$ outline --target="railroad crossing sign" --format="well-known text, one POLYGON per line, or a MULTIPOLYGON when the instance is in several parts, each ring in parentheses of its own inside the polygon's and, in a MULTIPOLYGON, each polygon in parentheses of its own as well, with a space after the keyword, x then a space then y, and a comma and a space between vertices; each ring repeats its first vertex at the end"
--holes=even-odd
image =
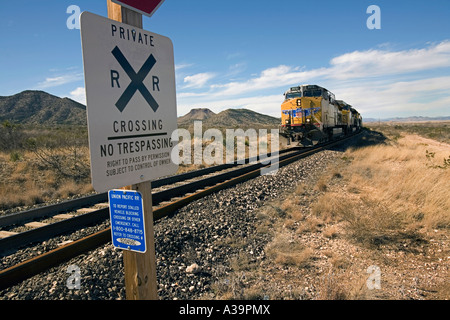
POLYGON ((140 13, 150 17, 162 4, 165 0, 110 0, 115 3, 116 3, 140 13))
POLYGON ((176 173, 178 166, 171 161, 171 154, 174 143, 171 139, 171 135, 177 128, 177 119, 173 44, 169 38, 87 12, 81 14, 81 32, 85 77, 92 183, 96 191, 101 192, 159 178, 176 173))
POLYGON ((126 73, 129 77, 131 81, 127 88, 119 99, 116 103, 116 107, 122 112, 138 89, 142 95, 152 109, 156 112, 159 106, 147 88, 143 83, 143 80, 148 74, 152 68, 156 64, 156 60, 152 53, 148 58, 138 73, 136 73, 122 53, 116 45, 112 52, 113 55, 126 73))

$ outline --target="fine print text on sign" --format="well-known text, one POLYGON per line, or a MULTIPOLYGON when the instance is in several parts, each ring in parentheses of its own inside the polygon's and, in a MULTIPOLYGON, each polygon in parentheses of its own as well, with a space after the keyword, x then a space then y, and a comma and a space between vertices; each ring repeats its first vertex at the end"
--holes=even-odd
POLYGON ((172 132, 177 129, 177 119, 173 44, 169 38, 87 12, 81 14, 81 30, 85 76, 92 182, 95 190, 99 192, 152 180, 176 173, 178 166, 171 161, 171 153, 175 143, 171 139, 172 132))
POLYGON ((146 243, 144 223, 143 204, 142 196, 138 191, 122 190, 109 190, 108 195, 110 208, 111 228, 112 239, 113 245, 117 248, 119 248, 143 253, 146 252, 146 243))

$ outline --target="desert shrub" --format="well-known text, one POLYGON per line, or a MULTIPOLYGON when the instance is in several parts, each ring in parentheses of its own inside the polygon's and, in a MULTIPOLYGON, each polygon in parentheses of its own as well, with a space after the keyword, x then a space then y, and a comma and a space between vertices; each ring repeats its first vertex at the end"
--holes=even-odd
POLYGON ((4 121, 0 126, 0 150, 5 151, 14 151, 19 150, 22 146, 22 142, 24 135, 21 125, 14 124, 8 121, 4 121))

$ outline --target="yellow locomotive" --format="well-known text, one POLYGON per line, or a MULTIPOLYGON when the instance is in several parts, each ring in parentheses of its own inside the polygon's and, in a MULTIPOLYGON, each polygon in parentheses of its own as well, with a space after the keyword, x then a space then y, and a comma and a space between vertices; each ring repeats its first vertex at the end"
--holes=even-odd
POLYGON ((299 144, 306 146, 324 142, 336 137, 348 134, 361 129, 362 123, 362 119, 360 114, 350 105, 341 100, 336 100, 335 95, 326 89, 317 85, 300 85, 302 86, 293 87, 284 93, 285 99, 281 106, 281 121, 282 119, 280 134, 287 138, 289 144, 291 140, 293 141, 299 141, 299 144))

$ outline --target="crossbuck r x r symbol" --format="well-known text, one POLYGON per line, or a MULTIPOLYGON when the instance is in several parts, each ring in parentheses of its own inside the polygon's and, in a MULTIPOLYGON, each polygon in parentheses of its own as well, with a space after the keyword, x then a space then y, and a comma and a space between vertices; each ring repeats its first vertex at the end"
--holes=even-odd
POLYGON ((116 107, 122 112, 136 92, 139 91, 155 113, 159 106, 155 100, 144 84, 143 82, 146 77, 155 64, 156 60, 152 53, 150 56, 145 62, 137 74, 123 54, 120 49, 116 46, 112 51, 113 56, 114 56, 120 65, 127 74, 131 80, 131 82, 119 99, 116 104, 116 107))

